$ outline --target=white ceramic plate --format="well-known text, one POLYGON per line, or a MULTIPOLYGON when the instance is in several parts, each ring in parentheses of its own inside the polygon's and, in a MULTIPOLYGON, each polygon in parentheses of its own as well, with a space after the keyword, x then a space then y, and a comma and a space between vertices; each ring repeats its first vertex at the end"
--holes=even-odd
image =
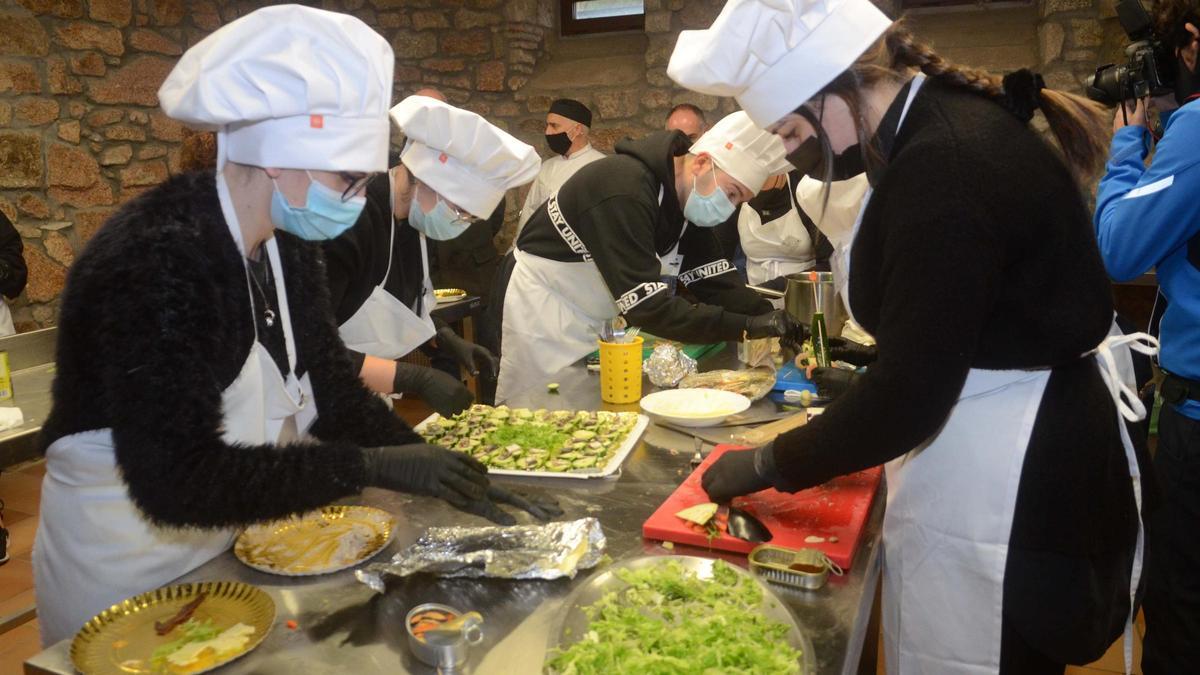
POLYGON ((690 389, 665 390, 648 395, 641 400, 641 408, 654 418, 680 426, 693 427, 701 427, 719 424, 729 417, 743 412, 751 406, 751 400, 740 394, 715 389, 698 388, 690 389))

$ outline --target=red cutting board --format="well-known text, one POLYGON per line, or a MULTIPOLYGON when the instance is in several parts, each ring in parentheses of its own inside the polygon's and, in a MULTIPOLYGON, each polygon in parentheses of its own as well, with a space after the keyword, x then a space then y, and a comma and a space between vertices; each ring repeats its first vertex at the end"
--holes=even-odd
MULTIPOLYGON (((875 468, 836 478, 825 484, 793 494, 783 493, 772 489, 733 499, 733 505, 749 511, 774 534, 770 544, 792 549, 815 548, 824 551, 831 560, 843 568, 850 567, 879 485, 882 467, 875 468), (824 542, 806 544, 805 539, 811 536, 826 538, 824 542), (830 542, 829 537, 837 537, 837 542, 830 542)), ((747 554, 757 545, 723 534, 710 542, 706 537, 691 530, 675 514, 684 509, 710 500, 701 486, 701 476, 718 457, 730 450, 740 450, 741 446, 721 445, 715 448, 643 525, 643 537, 747 554)))

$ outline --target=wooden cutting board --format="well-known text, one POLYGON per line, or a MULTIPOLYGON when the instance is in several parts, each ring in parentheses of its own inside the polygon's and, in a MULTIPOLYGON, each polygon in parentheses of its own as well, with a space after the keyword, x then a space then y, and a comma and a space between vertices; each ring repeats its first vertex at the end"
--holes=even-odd
MULTIPOLYGON (((881 480, 882 466, 836 478, 826 484, 793 494, 769 490, 734 499, 733 505, 748 511, 764 523, 774 536, 770 544, 794 549, 815 548, 823 551, 840 567, 849 568, 855 554, 881 480), (821 537, 821 541, 805 542, 808 537, 821 537)), ((727 451, 738 450, 740 446, 721 445, 715 448, 643 525, 643 536, 648 539, 668 541, 706 548, 748 553, 756 545, 725 534, 711 541, 688 528, 675 514, 688 507, 710 501, 701 486, 700 477, 715 460, 727 451)))

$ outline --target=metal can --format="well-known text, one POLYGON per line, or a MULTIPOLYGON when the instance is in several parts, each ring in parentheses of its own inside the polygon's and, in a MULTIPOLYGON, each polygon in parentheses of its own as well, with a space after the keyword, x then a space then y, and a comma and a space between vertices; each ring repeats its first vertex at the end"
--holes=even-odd
POLYGON ((0 401, 11 400, 14 394, 7 351, 0 351, 0 401))

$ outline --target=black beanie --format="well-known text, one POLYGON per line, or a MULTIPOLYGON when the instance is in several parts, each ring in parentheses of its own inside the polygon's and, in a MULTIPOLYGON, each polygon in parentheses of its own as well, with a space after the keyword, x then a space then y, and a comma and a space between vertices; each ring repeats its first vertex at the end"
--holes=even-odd
POLYGON ((592 120, 592 113, 586 106, 577 100, 565 98, 561 98, 554 101, 550 106, 549 113, 557 114, 582 124, 590 128, 592 120))

